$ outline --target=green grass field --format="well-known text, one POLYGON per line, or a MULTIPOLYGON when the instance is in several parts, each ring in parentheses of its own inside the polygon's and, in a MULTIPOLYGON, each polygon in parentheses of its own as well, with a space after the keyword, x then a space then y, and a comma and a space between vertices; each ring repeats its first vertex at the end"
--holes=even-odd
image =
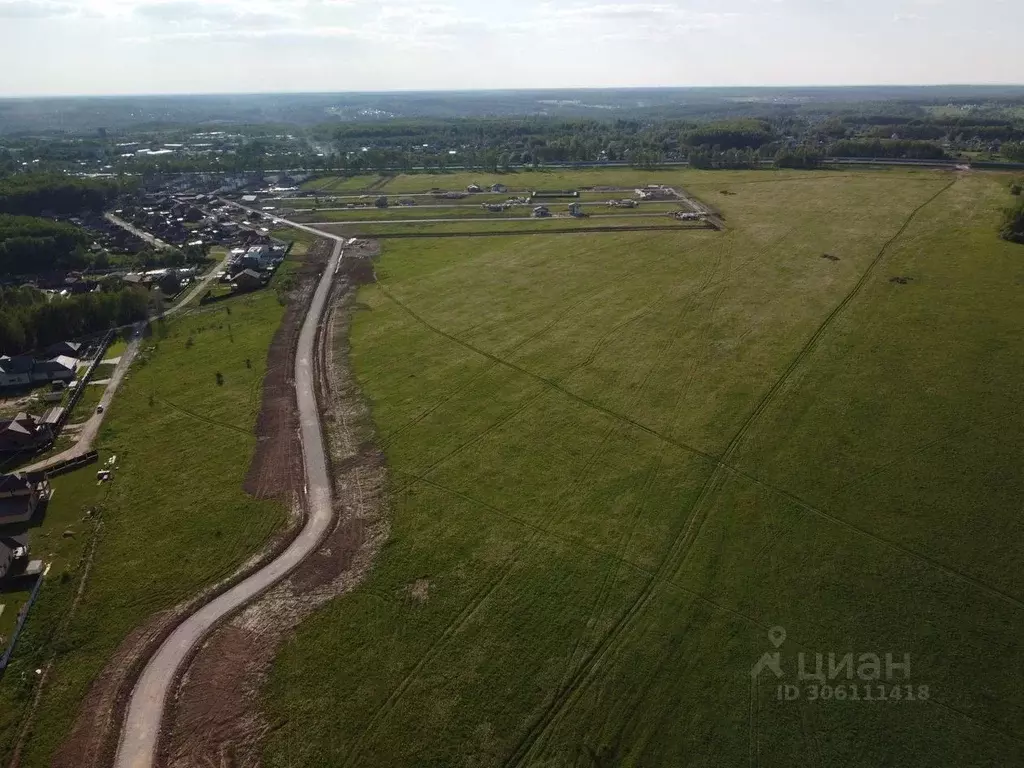
MULTIPOLYGON (((343 210, 325 210, 298 213, 288 218, 300 223, 316 222, 379 221, 399 222, 409 220, 452 219, 485 220, 499 221, 503 219, 530 218, 535 204, 512 207, 500 212, 491 212, 478 204, 446 207, 426 207, 422 206, 394 207, 383 209, 372 208, 343 210)), ((591 216, 599 218, 612 216, 619 218, 649 215, 668 214, 683 209, 679 203, 652 202, 633 209, 615 209, 602 206, 586 206, 582 210, 591 216)), ((565 201, 545 203, 552 213, 562 216, 567 215, 568 205, 565 201)))
POLYGON ((611 227, 658 228, 670 227, 685 231, 704 227, 693 223, 679 222, 663 214, 650 216, 592 217, 577 219, 569 217, 534 219, 523 221, 494 220, 455 222, 412 223, 408 222, 385 222, 369 224, 333 224, 319 225, 315 228, 334 234, 368 237, 392 235, 452 235, 501 233, 514 235, 521 233, 572 233, 611 227))
POLYGON ((328 176, 310 181, 302 185, 302 189, 324 194, 335 194, 360 192, 379 181, 381 177, 377 175, 362 175, 349 177, 335 176, 328 176))
MULTIPOLYGON (((56 652, 56 665, 43 696, 22 766, 46 766, 68 731, 86 692, 122 639, 158 611, 169 608, 228 575, 262 546, 285 521, 286 511, 280 503, 253 500, 241 489, 256 442, 254 427, 259 410, 269 345, 284 312, 274 286, 157 324, 114 401, 99 438, 101 457, 118 456, 118 470, 99 501, 103 521, 93 569, 81 604, 64 633, 54 636, 81 576, 80 555, 88 538, 85 524, 77 522, 75 539, 63 540, 64 516, 80 518, 82 505, 94 499, 96 466, 57 480, 55 503, 61 512, 52 525, 48 514, 46 543, 76 547, 77 557, 43 554, 55 562, 14 663, 0 684, 0 761, 6 762, 32 688, 33 670, 56 652)), ((282 264, 275 281, 294 271, 297 256, 282 264)), ((102 393, 102 387, 88 387, 87 394, 102 393)))
POLYGON ((382 194, 396 194, 428 191, 434 187, 446 190, 461 190, 474 183, 487 190, 494 184, 499 183, 506 185, 511 193, 539 190, 560 190, 599 186, 631 188, 652 183, 662 183, 673 177, 678 178, 681 172, 677 170, 666 171, 662 170, 651 171, 630 169, 539 169, 496 174, 480 171, 458 171, 441 174, 400 174, 392 178, 378 191, 382 194))
POLYGON ((272 723, 265 765, 284 766, 1004 766, 1024 763, 1024 556, 1019 545, 1024 419, 1018 400, 1024 365, 1023 249, 998 240, 994 232, 1009 193, 999 176, 915 173, 721 173, 684 175, 726 218, 728 230, 386 241, 375 285, 362 288, 352 334, 352 363, 373 411, 391 471, 392 535, 366 583, 307 621, 279 658, 263 699, 272 723), (928 687, 928 701, 813 701, 796 669, 801 651, 814 669, 814 655, 911 654, 910 678, 890 682, 928 687), (751 678, 776 626, 785 627, 778 679, 770 670, 751 678), (801 685, 797 701, 776 700, 780 683, 801 685), (427 598, 413 598, 409 587, 426 581, 427 598))

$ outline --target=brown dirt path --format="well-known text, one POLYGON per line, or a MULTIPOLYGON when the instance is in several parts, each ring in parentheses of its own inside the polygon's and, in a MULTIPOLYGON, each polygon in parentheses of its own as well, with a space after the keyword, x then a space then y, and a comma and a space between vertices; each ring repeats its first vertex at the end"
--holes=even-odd
POLYGON ((260 568, 284 550, 300 529, 301 497, 304 482, 293 379, 294 354, 301 326, 320 272, 331 254, 333 242, 319 239, 306 255, 284 316, 270 346, 261 412, 256 427, 258 443, 244 487, 254 497, 264 499, 278 498, 289 504, 294 513, 290 524, 240 568, 233 576, 170 610, 157 613, 125 638, 104 669, 97 677, 83 702, 70 732, 51 762, 54 768, 101 768, 111 764, 116 750, 120 724, 136 679, 149 658, 180 622, 201 606, 260 568))
POLYGON ((370 414, 348 366, 348 332, 357 283, 373 279, 371 256, 375 254, 375 245, 349 246, 336 282, 335 293, 318 342, 320 352, 317 371, 318 395, 334 486, 335 525, 321 547, 285 581, 215 631, 197 653, 182 678, 167 716, 158 765, 164 768, 189 768, 202 765, 261 766, 263 738, 271 726, 259 707, 260 695, 278 650, 299 623, 329 601, 351 590, 362 580, 389 533, 384 492, 386 475, 384 457, 375 445, 370 414))

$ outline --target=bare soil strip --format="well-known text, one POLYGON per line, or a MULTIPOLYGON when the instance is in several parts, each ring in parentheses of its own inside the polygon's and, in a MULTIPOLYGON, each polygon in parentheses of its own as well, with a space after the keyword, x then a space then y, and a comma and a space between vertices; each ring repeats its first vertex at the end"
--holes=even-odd
POLYGON ((320 272, 330 255, 333 244, 326 240, 318 241, 310 250, 298 274, 297 286, 290 299, 288 308, 270 347, 261 412, 256 428, 258 444, 244 488, 257 498, 279 498, 291 505, 293 518, 289 526, 229 578, 170 610, 157 613, 125 639, 94 683, 82 704, 71 732, 53 759, 53 768, 98 768, 112 764, 117 747, 120 724, 136 680, 146 662, 180 622, 202 605, 259 569, 285 549, 299 531, 302 512, 301 497, 304 484, 293 378, 294 354, 300 329, 320 272))
POLYGON ((353 379, 348 362, 348 332, 357 284, 372 279, 373 246, 349 246, 342 262, 330 308, 318 340, 319 356, 317 371, 318 398, 332 475, 335 525, 321 547, 279 585, 216 630, 202 646, 183 675, 165 719, 162 748, 156 765, 168 768, 188 768, 199 765, 261 766, 262 740, 272 725, 259 707, 260 695, 273 661, 284 641, 300 622, 329 601, 352 590, 363 578, 389 533, 384 497, 386 470, 383 454, 376 448, 369 411, 353 379))

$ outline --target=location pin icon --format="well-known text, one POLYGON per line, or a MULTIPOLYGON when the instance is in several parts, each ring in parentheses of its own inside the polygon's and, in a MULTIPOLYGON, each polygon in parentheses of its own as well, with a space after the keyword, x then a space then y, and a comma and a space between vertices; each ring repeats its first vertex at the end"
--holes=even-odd
POLYGON ((775 648, 779 648, 784 642, 786 638, 786 632, 784 628, 780 626, 775 626, 770 629, 768 633, 769 640, 775 648))

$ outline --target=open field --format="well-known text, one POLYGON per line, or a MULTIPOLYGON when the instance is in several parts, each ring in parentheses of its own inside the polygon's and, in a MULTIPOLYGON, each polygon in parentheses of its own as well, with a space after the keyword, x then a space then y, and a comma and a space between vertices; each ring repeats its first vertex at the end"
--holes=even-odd
MULTIPOLYGON (((332 221, 369 221, 373 220, 390 221, 463 218, 478 219, 528 218, 536 206, 543 205, 556 215, 567 215, 569 200, 541 201, 511 208, 498 212, 488 211, 480 205, 430 206, 393 206, 389 208, 357 208, 342 210, 324 210, 296 213, 288 218, 301 223, 332 221)), ((680 202, 645 203, 635 208, 610 208, 603 205, 589 205, 582 209, 591 216, 630 216, 658 214, 670 214, 676 211, 690 209, 680 202)))
POLYGON ((350 177, 338 176, 334 177, 329 176, 307 182, 300 187, 304 190, 326 194, 359 192, 378 182, 382 178, 378 175, 363 175, 350 177))
MULTIPOLYGON (((707 182, 713 184, 723 179, 722 171, 705 171, 675 168, 648 170, 624 168, 564 168, 515 171, 495 174, 480 171, 439 173, 412 173, 386 177, 386 183, 374 189, 374 193, 390 196, 427 193, 434 189, 459 192, 474 183, 486 190, 496 183, 505 184, 509 194, 517 194, 535 190, 585 190, 596 187, 630 189, 651 184, 682 185, 707 182)), ((823 170, 811 173, 797 170, 765 170, 728 172, 726 176, 740 178, 744 184, 752 181, 772 183, 785 179, 798 179, 806 181, 823 177, 850 176, 850 172, 823 170)), ((361 185, 365 182, 351 183, 368 177, 326 177, 309 183, 304 188, 319 189, 332 184, 331 193, 340 197, 364 194, 361 185)), ((903 177, 932 173, 927 169, 873 169, 873 175, 894 173, 903 177)), ((599 196, 610 193, 600 191, 599 196)), ((482 197, 486 192, 473 196, 482 197)))
POLYGON ((591 217, 578 219, 569 217, 503 221, 475 220, 448 222, 415 223, 411 222, 383 222, 379 224, 335 224, 319 225, 315 228, 331 233, 352 236, 381 237, 398 235, 403 236, 451 236, 479 234, 492 234, 569 233, 612 228, 644 229, 649 228, 689 231, 695 229, 705 229, 704 225, 677 221, 665 215, 613 218, 591 217))
POLYGON ((725 231, 385 241, 376 284, 362 289, 352 335, 352 362, 372 408, 391 471, 393 533, 367 582, 305 623, 279 659, 263 699, 274 727, 266 745, 267 766, 879 766, 998 766, 1024 763, 1024 559, 1019 544, 1024 418, 1018 403, 1024 363, 1023 250, 994 237, 1007 189, 1001 177, 931 173, 781 174, 721 172, 704 181, 730 227, 725 231), (880 654, 888 696, 895 685, 927 686, 927 701, 844 701, 776 700, 777 684, 796 684, 799 652, 813 655, 880 654), (751 677, 775 626, 785 627, 779 671, 751 677), (884 654, 911 655, 910 675, 886 680, 884 654))
MULTIPOLYGON (((50 766, 54 752, 65 738, 84 696, 119 644, 157 611, 167 609, 233 572, 281 528, 287 513, 282 503, 254 500, 242 490, 256 442, 254 426, 259 412, 269 346, 285 310, 272 287, 157 323, 115 401, 98 440, 102 457, 116 453, 119 467, 100 504, 102 521, 94 564, 83 598, 70 624, 55 642, 52 635, 83 571, 77 561, 64 582, 64 563, 48 579, 24 643, 0 686, 0 761, 6 762, 34 680, 30 670, 40 667, 52 652, 58 654, 21 765, 50 766)), ((95 484, 95 466, 57 481, 56 504, 69 503, 78 515, 86 493, 62 486, 76 475, 95 484)), ((275 280, 284 279, 296 266, 291 259, 281 266, 275 280)), ((79 523, 74 541, 83 545, 87 533, 79 523)), ((60 540, 63 527, 50 534, 60 540)))
MULTIPOLYGON (((415 202, 415 207, 443 206, 447 207, 478 206, 484 203, 501 203, 512 197, 528 195, 531 190, 524 189, 503 193, 475 193, 462 198, 443 198, 430 193, 419 192, 406 195, 400 194, 386 195, 394 207, 398 207, 398 201, 407 199, 415 202)), ((262 203, 271 204, 277 209, 301 209, 317 208, 322 211, 332 210, 362 203, 371 208, 374 199, 380 195, 359 195, 315 198, 268 198, 262 203)), ((632 187, 610 191, 580 191, 576 197, 537 198, 535 204, 580 202, 587 203, 604 203, 611 199, 635 198, 635 191, 632 187)))
MULTIPOLYGON (((442 207, 394 207, 386 209, 369 208, 361 209, 320 211, 297 214, 288 218, 301 223, 311 223, 357 221, 384 221, 465 219, 470 220, 493 220, 530 218, 534 204, 512 207, 500 212, 490 212, 479 205, 442 207)), ((679 210, 691 210, 678 203, 649 203, 633 209, 617 209, 600 206, 588 206, 584 211, 594 218, 619 218, 663 214, 667 215, 679 210)), ((560 217, 567 216, 568 205, 564 202, 544 203, 552 213, 560 217)))

